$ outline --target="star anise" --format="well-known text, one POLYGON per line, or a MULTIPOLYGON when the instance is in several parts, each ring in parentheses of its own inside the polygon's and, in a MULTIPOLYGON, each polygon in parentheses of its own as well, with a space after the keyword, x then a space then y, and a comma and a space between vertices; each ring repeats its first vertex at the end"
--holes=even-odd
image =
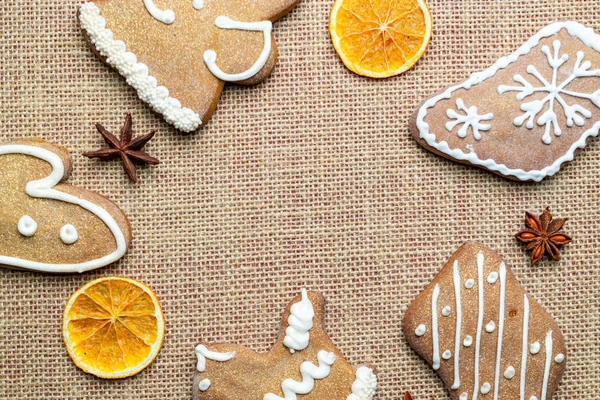
POLYGON ((404 400, 413 400, 413 398, 409 391, 405 392, 404 396, 404 400))
POLYGON ((113 134, 107 130, 100 124, 96 124, 96 128, 103 137, 106 143, 109 147, 95 151, 82 153, 85 156, 91 158, 95 157, 105 161, 115 159, 120 157, 123 163, 123 167, 128 176, 133 182, 137 182, 136 168, 134 162, 155 165, 160 164, 160 161, 141 150, 146 143, 152 139, 155 134, 154 131, 145 135, 133 138, 132 123, 132 115, 128 113, 120 133, 120 140, 113 134))
POLYGON ((531 258, 533 263, 539 262, 547 252, 555 261, 560 261, 560 256, 558 246, 571 242, 571 237, 561 230, 568 218, 557 218, 553 220, 549 208, 546 208, 539 218, 528 212, 526 212, 525 222, 528 228, 518 232, 515 237, 523 243, 527 243, 526 250, 533 250, 531 258))

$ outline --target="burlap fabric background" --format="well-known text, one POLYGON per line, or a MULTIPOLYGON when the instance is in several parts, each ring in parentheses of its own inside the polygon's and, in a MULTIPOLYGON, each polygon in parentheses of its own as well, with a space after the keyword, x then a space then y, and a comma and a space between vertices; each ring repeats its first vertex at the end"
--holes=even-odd
POLYGON ((556 399, 598 399, 600 387, 600 229, 599 206, 600 144, 595 140, 556 176, 538 184, 513 183, 484 171, 451 163, 424 150, 410 137, 406 124, 413 109, 427 96, 508 54, 544 25, 557 20, 577 20, 600 31, 600 1, 469 1, 429 0, 434 19, 434 38, 423 60, 404 75, 386 80, 370 80, 346 71, 332 48, 327 29, 332 0, 303 0, 295 11, 276 24, 275 33, 280 51, 279 65, 270 79, 254 88, 227 87, 211 122, 196 134, 185 136, 173 130, 142 103, 118 74, 99 61, 86 46, 75 17, 78 0, 0 0, 0 139, 36 135, 69 147, 75 157, 71 183, 104 193, 118 203, 130 217, 134 234, 133 246, 125 258, 114 265, 84 275, 56 276, 0 270, 0 399, 188 399, 195 365, 194 347, 199 340, 237 342, 263 352, 274 342, 283 308, 303 287, 321 291, 328 300, 327 323, 332 338, 352 362, 370 362, 379 369, 380 389, 376 399, 396 399, 407 389, 418 399, 448 399, 445 389, 432 370, 408 347, 401 332, 401 316, 412 299, 465 240, 480 240, 503 255, 526 289, 555 317, 568 342, 568 366, 556 399), (155 362, 136 377, 119 381, 104 381, 82 373, 69 359, 61 338, 61 314, 67 298, 81 285, 102 275, 120 275, 142 280, 153 288, 161 300, 168 326, 164 347, 155 362), (163 161, 161 166, 140 169, 141 183, 129 183, 118 162, 102 163, 80 155, 103 144, 93 125, 98 121, 117 132, 126 111, 133 113, 136 132, 159 132, 146 150, 163 161), (557 216, 571 217, 565 228, 576 240, 564 249, 561 263, 544 262, 534 267, 512 235, 523 226, 524 210, 539 212, 548 205, 557 216))

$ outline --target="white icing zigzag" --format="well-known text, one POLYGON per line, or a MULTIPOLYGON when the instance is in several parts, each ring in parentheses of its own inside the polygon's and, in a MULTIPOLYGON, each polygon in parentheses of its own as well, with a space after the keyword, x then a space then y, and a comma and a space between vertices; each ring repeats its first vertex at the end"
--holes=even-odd
POLYGON ((356 379, 352 386, 352 394, 349 395, 346 400, 371 400, 375 393, 377 386, 377 377, 369 367, 362 366, 357 369, 356 374, 356 379))
POLYGON ((335 361, 336 357, 334 353, 329 352, 322 350, 316 355, 319 363, 318 367, 312 363, 307 361, 302 363, 300 369, 303 381, 299 382, 292 379, 285 379, 281 385, 284 396, 284 398, 272 393, 266 393, 262 400, 297 400, 297 394, 308 394, 314 389, 315 379, 324 379, 329 375, 331 366, 335 361))
POLYGON ((308 297, 307 292, 304 288, 302 291, 302 300, 292 305, 290 309, 290 315, 288 318, 288 322, 289 326, 286 329, 286 335, 283 341, 284 345, 288 347, 292 353, 306 349, 308 346, 310 338, 309 330, 313 328, 313 323, 314 311, 313 306, 308 297))
POLYGON ((158 86, 157 79, 149 75, 148 67, 142 63, 138 63, 135 55, 127 50, 124 42, 114 39, 112 31, 106 28, 106 21, 100 14, 99 8, 92 2, 88 2, 81 5, 80 10, 80 22, 82 27, 88 34, 91 42, 102 56, 106 57, 106 62, 117 70, 126 79, 128 84, 137 90, 139 97, 165 118, 167 122, 173 125, 178 129, 185 132, 191 132, 197 129, 202 123, 200 116, 190 108, 184 108, 178 100, 169 96, 169 91, 165 86, 158 86))
POLYGON ((43 179, 32 181, 27 183, 25 190, 29 196, 37 198, 52 199, 80 206, 98 217, 107 225, 115 239, 117 248, 114 252, 97 259, 75 264, 51 264, 22 259, 0 255, 0 264, 38 271, 60 273, 84 272, 104 266, 116 261, 124 255, 127 249, 125 237, 119 225, 108 211, 98 205, 91 202, 55 189, 53 189, 63 178, 65 171, 63 160, 56 154, 48 150, 35 146, 23 144, 9 144, 0 146, 0 155, 17 154, 23 154, 35 157, 48 162, 52 167, 52 173, 43 179))

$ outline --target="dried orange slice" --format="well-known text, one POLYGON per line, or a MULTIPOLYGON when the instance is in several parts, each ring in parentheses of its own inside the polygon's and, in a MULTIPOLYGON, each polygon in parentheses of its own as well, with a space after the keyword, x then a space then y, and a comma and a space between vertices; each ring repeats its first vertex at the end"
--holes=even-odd
POLYGON ((83 370, 101 378, 112 379, 124 378, 136 374, 145 368, 155 359, 161 348, 164 337, 165 327, 164 319, 158 299, 151 289, 142 283, 131 279, 116 277, 105 277, 90 282, 75 292, 67 302, 63 315, 63 338, 69 354, 76 365, 83 370))
POLYGON ((424 0, 336 0, 331 13, 329 30, 334 47, 347 68, 360 75, 376 78, 384 78, 400 74, 412 67, 423 55, 431 38, 432 30, 431 14, 424 0))

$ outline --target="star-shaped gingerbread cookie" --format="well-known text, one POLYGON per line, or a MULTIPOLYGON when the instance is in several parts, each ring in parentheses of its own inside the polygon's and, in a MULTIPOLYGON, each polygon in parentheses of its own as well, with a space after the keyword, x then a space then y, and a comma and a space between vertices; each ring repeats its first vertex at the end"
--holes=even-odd
POLYGON ((372 369, 364 365, 356 367, 351 365, 334 345, 324 329, 324 320, 325 302, 322 296, 315 292, 303 290, 301 295, 297 296, 284 311, 279 339, 269 352, 262 354, 256 353, 242 346, 230 344, 199 344, 196 348, 198 363, 193 388, 193 400, 295 400, 299 394, 302 400, 370 400, 374 395, 378 381, 372 369))
POLYGON ((126 78, 128 84, 137 90, 138 96, 180 131, 191 132, 207 122, 214 111, 224 85, 226 81, 250 85, 263 81, 273 71, 278 53, 272 34, 272 23, 293 9, 299 0, 94 0, 83 4, 79 11, 80 24, 93 50, 106 62, 126 78))

